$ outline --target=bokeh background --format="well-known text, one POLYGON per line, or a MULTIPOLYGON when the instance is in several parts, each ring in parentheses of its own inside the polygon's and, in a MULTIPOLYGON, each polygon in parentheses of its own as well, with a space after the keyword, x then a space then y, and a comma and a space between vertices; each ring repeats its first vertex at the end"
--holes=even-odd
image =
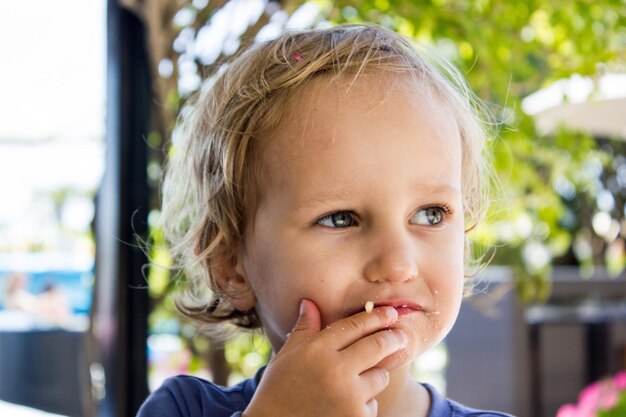
POLYGON ((454 398, 474 406, 500 409, 524 417, 554 416, 561 405, 575 401, 583 386, 626 368, 626 5, 622 0, 512 2, 500 0, 377 0, 373 1, 159 0, 35 0, 0 3, 0 92, 0 413, 4 415, 132 416, 145 396, 171 374, 193 373, 226 385, 250 376, 269 359, 269 349, 261 334, 242 334, 226 344, 217 343, 178 317, 169 296, 177 287, 169 268, 173 264, 159 226, 158 189, 163 163, 176 134, 175 120, 184 102, 232 56, 256 40, 270 38, 286 30, 370 21, 402 33, 455 63, 493 114, 494 136, 490 142, 498 175, 491 212, 475 234, 476 242, 493 261, 480 277, 474 296, 466 299, 458 325, 445 341, 414 363, 414 373, 454 398))

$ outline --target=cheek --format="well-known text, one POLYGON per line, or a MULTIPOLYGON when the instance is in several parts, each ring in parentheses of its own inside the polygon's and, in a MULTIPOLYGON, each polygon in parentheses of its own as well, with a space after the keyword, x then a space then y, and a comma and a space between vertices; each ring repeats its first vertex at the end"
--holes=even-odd
POLYGON ((435 321, 439 322, 440 326, 447 332, 455 321, 459 311, 463 294, 464 280, 464 270, 463 251, 464 245, 462 239, 455 239, 460 242, 451 242, 450 246, 451 250, 438 252, 440 254, 435 256, 430 260, 439 267, 433 274, 429 274, 430 280, 429 285, 435 302, 433 308, 437 312, 435 321))
POLYGON ((294 239, 281 239, 270 242, 258 243, 255 258, 248 265, 249 281, 257 297, 258 310, 265 322, 271 320, 290 330, 297 317, 297 308, 302 297, 312 300, 320 310, 323 327, 340 318, 350 295, 352 283, 357 282, 355 275, 358 270, 354 265, 359 261, 344 250, 329 250, 325 247, 294 239))
POLYGON ((318 307, 322 316, 322 321, 324 325, 338 318, 339 312, 344 304, 350 282, 354 282, 355 274, 354 263, 349 260, 349 256, 346 252, 329 251, 309 245, 299 245, 295 243, 276 261, 282 265, 281 271, 275 271, 281 275, 280 281, 286 282, 285 287, 289 286, 292 294, 285 295, 291 297, 293 293, 299 298, 307 298, 313 301, 318 307))
POLYGON ((281 305, 288 301, 297 303, 301 298, 309 298, 317 302, 322 292, 333 283, 333 275, 340 274, 332 258, 327 256, 320 251, 294 239, 276 239, 261 241, 257 240, 254 244, 254 251, 246 263, 246 271, 248 279, 260 303, 271 305, 281 305))

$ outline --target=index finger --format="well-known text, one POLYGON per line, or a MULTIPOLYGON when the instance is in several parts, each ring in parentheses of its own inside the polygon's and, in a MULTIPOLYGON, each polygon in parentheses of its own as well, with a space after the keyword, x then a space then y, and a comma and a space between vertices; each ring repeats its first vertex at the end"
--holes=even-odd
POLYGON ((370 313, 364 311, 339 320, 331 324, 321 331, 316 338, 327 344, 334 350, 339 351, 344 349, 359 340, 371 334, 389 327, 397 320, 398 314, 396 309, 390 306, 381 306, 376 308, 370 313))

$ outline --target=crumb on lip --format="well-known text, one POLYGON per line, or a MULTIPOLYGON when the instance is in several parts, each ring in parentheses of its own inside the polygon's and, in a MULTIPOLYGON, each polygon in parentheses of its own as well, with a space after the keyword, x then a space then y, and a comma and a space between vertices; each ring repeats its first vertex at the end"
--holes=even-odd
POLYGON ((371 313, 372 312, 374 307, 374 303, 373 302, 368 300, 365 304, 365 310, 367 313, 371 313))

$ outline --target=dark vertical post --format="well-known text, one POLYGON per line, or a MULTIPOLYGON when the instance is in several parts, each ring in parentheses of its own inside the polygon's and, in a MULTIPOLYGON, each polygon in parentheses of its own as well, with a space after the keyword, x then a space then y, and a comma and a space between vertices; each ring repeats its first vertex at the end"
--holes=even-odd
POLYGON ((529 391, 530 411, 530 415, 534 417, 541 417, 543 413, 543 399, 541 371, 541 355, 540 332, 541 325, 537 323, 528 324, 528 340, 529 362, 529 380, 530 386, 529 391))
POLYGON ((601 323, 591 323, 586 325, 587 352, 586 365, 587 363, 586 374, 586 379, 588 384, 610 375, 615 368, 612 359, 611 327, 609 323, 599 322, 601 323))
POLYGON ((208 354, 208 361, 213 377, 211 381, 219 385, 227 386, 230 373, 230 369, 225 358, 225 348, 223 343, 217 340, 212 340, 209 347, 208 354))
POLYGON ((149 301, 143 267, 148 261, 137 244, 136 236, 146 238, 149 195, 146 169, 147 165, 147 145, 144 139, 147 135, 151 92, 143 23, 130 11, 122 7, 117 0, 107 0, 107 58, 106 171, 97 200, 96 227, 96 292, 93 319, 93 331, 100 359, 105 371, 105 395, 98 407, 98 415, 102 417, 132 417, 148 393, 146 346, 149 301))

